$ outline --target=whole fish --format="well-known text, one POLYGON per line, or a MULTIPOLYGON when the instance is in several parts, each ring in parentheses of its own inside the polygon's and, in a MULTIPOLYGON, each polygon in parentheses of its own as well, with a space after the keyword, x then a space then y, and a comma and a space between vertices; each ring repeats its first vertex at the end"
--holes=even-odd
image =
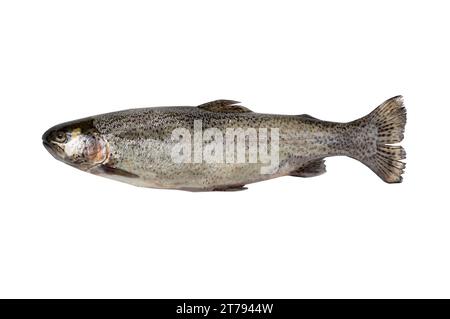
POLYGON ((57 125, 45 132, 42 138, 45 148, 57 159, 81 170, 138 186, 195 191, 240 190, 247 184, 283 176, 313 177, 325 173, 324 158, 331 156, 347 156, 362 162, 387 183, 401 183, 405 164, 401 161, 406 155, 402 147, 394 144, 402 141, 406 119, 406 110, 401 96, 396 96, 384 102, 368 115, 352 122, 342 123, 323 121, 308 115, 280 115, 255 113, 231 100, 217 100, 197 106, 161 107, 132 109, 99 115, 57 125))

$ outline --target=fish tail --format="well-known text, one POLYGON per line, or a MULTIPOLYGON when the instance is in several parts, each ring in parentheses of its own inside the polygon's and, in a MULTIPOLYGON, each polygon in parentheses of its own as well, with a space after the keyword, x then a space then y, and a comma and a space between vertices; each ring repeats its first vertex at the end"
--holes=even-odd
POLYGON ((353 152, 350 156, 357 159, 367 166, 379 176, 384 181, 388 183, 398 183, 402 182, 402 177, 405 167, 405 163, 400 160, 406 159, 406 152, 402 146, 391 144, 399 143, 403 140, 406 121, 406 110, 403 104, 403 100, 402 96, 397 96, 387 100, 368 115, 349 124, 356 125, 356 130, 351 130, 358 133, 354 137, 353 152))

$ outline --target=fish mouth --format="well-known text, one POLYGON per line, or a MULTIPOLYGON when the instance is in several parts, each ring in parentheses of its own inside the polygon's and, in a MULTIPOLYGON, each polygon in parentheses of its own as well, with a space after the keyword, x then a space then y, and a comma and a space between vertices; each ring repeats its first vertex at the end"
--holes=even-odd
POLYGON ((44 140, 42 142, 47 151, 56 159, 78 169, 85 171, 87 171, 93 167, 91 166, 83 163, 75 162, 70 161, 66 156, 63 149, 58 145, 44 140))
POLYGON ((43 145, 46 149, 47 151, 51 153, 56 152, 53 149, 52 145, 48 142, 44 140, 43 142, 42 140, 43 145))
POLYGON ((45 140, 42 141, 43 145, 50 154, 57 159, 62 160, 63 158, 63 152, 62 148, 55 144, 53 144, 45 140))
POLYGON ((42 141, 44 142, 42 142, 44 146, 48 151, 52 150, 51 144, 48 142, 44 140, 42 141))

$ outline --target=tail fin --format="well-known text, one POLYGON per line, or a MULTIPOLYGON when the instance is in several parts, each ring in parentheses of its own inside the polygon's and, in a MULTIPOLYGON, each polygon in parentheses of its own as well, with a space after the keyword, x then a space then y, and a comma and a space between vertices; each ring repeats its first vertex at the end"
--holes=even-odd
MULTIPOLYGON (((371 169, 384 181, 388 183, 398 183, 402 182, 402 175, 404 171, 405 165, 401 160, 406 158, 406 153, 402 146, 396 145, 391 145, 402 141, 404 136, 404 130, 406 122, 406 110, 403 104, 402 96, 396 96, 384 102, 368 115, 359 120, 355 121, 360 125, 367 127, 372 134, 375 134, 376 144, 371 152, 365 152, 364 156, 358 159, 371 169)), ((363 147, 367 151, 367 144, 363 147)))

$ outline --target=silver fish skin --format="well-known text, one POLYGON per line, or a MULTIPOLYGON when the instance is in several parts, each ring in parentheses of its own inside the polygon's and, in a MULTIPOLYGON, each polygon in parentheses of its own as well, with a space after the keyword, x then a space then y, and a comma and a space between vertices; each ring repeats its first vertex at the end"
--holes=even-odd
POLYGON ((332 156, 347 156, 362 162, 387 183, 401 183, 405 165, 401 160, 407 155, 400 145, 392 145, 402 141, 406 119, 406 110, 400 95, 386 101, 365 117, 346 123, 323 121, 308 115, 280 115, 255 113, 231 100, 217 100, 197 106, 139 108, 104 114, 56 125, 45 132, 42 138, 45 148, 57 159, 81 170, 138 186, 192 191, 241 190, 247 184, 283 176, 311 177, 321 175, 326 171, 324 158, 332 156), (244 148, 238 151, 238 141, 244 142, 244 148), (174 158, 174 154, 184 156, 182 162, 174 158), (177 136, 180 129, 187 134, 177 136), (206 160, 213 154, 214 162, 206 160))

